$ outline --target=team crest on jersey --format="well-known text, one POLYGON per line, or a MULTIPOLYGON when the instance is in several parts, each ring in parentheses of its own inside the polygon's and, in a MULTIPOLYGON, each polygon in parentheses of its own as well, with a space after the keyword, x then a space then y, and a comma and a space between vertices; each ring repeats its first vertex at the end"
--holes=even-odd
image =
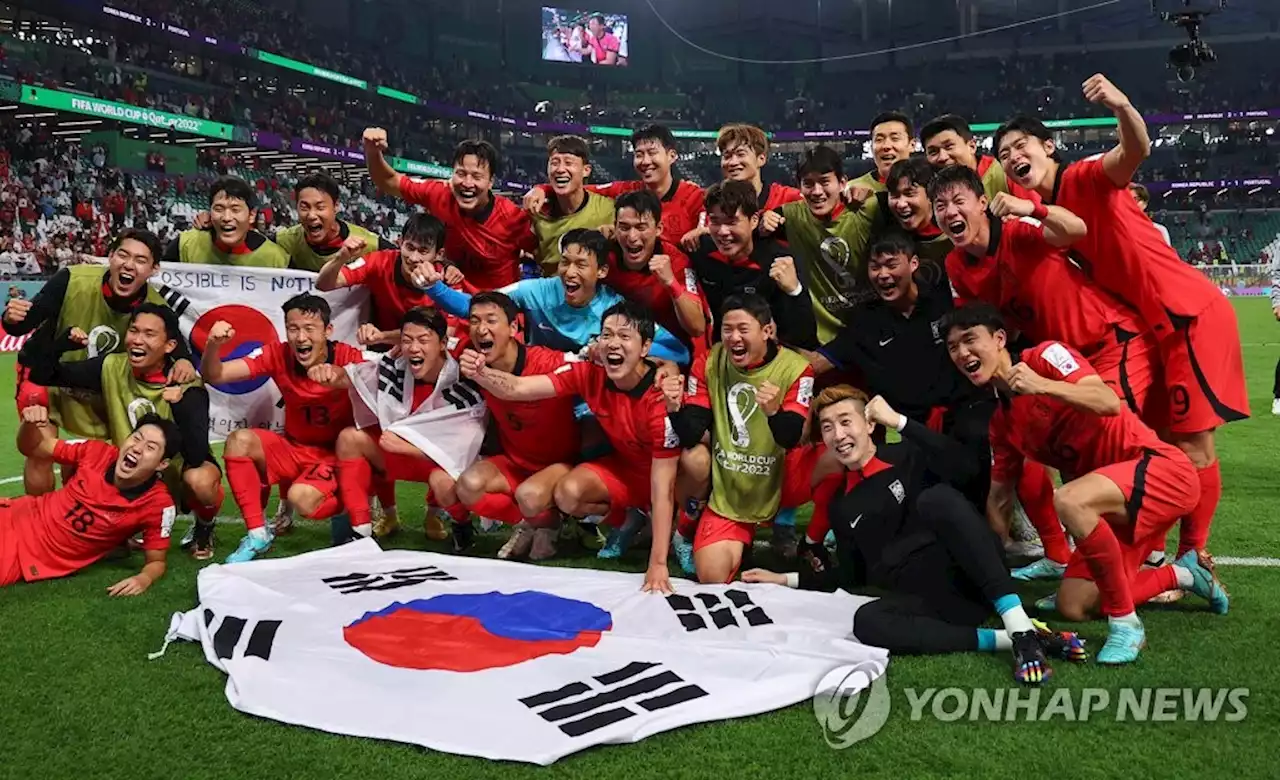
POLYGON ((1044 349, 1041 354, 1044 359, 1056 368, 1063 377, 1069 376, 1080 368, 1079 363, 1062 344, 1054 343, 1044 349))
POLYGON ((174 506, 168 506, 163 510, 160 534, 161 538, 168 539, 171 535, 172 529, 176 519, 176 510, 174 506))
POLYGON ((941 329, 942 317, 930 323, 932 338, 933 336, 935 343, 942 342, 941 329))
POLYGON ((115 352, 120 343, 120 337, 116 330, 107 325, 99 325, 91 330, 88 336, 86 347, 89 359, 115 352))
POLYGON ((900 505, 905 499, 905 490, 903 485, 900 480, 895 480, 888 486, 891 492, 900 505))
POLYGON ((145 398, 136 398, 127 405, 127 412, 131 427, 136 427, 140 419, 148 414, 153 414, 157 413, 157 409, 151 401, 145 398))
POLYGON ((812 400, 815 381, 813 377, 803 377, 798 380, 797 401, 801 406, 808 408, 812 400))
POLYGON ((664 417, 664 436, 663 447, 666 449, 674 449, 679 448, 680 444, 679 438, 674 428, 669 416, 664 417))

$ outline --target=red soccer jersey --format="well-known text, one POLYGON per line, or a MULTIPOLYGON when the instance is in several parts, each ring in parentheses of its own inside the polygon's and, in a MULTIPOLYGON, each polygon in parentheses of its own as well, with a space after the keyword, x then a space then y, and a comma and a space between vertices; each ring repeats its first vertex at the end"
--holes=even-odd
POLYGON ((1010 325, 1023 333, 1033 342, 1060 341, 1086 354, 1109 339, 1115 325, 1134 333, 1141 331, 1135 314, 1124 304, 1091 282, 1071 260, 1065 250, 1053 247, 1045 241, 1043 225, 1035 219, 1025 218, 1006 222, 994 218, 990 222, 990 237, 986 257, 976 258, 959 248, 952 249, 946 259, 946 269, 957 297, 963 300, 983 300, 998 307, 1010 325))
POLYGON ((1160 341, 1172 333, 1170 314, 1193 317, 1221 296, 1221 292, 1201 273, 1182 261, 1175 250, 1167 244, 1150 219, 1146 216, 1125 187, 1116 187, 1106 175, 1101 154, 1059 168, 1050 202, 1068 209, 1085 221, 1089 235, 1073 247, 1087 271, 1101 287, 1133 305, 1160 341))
MULTIPOLYGON (((704 193, 703 189, 692 183, 673 176, 672 185, 666 193, 661 196, 663 235, 667 241, 675 243, 700 224, 703 211, 704 193)), ((615 182, 601 186, 588 185, 587 189, 615 200, 627 192, 642 190, 647 185, 641 180, 615 182)))
MULTIPOLYGON (((791 412, 807 418, 813 395, 814 373, 811 367, 807 367, 798 379, 787 388, 779 412, 791 412)), ((706 367, 708 355, 704 354, 694 359, 688 376, 683 400, 683 404, 712 409, 708 388, 706 367)), ((770 354, 761 365, 776 357, 776 348, 771 348, 770 354)))
MULTIPOLYGON (((259 356, 246 358, 251 378, 267 376, 275 382, 284 400, 285 415, 284 430, 286 436, 301 444, 332 448, 339 434, 343 429, 354 425, 351 401, 347 390, 327 388, 311 380, 295 359, 291 348, 285 341, 264 346, 259 356)), ((359 350, 344 343, 330 341, 328 345, 328 362, 338 366, 361 363, 365 360, 359 350)))
POLYGON ((446 225, 445 253, 447 258, 461 269, 470 283, 480 290, 499 289, 520 279, 519 259, 521 250, 532 253, 536 247, 529 215, 509 200, 490 193, 490 206, 476 214, 465 213, 459 207, 449 184, 445 182, 416 180, 405 177, 400 180, 401 195, 408 202, 422 205, 446 225))
POLYGON ((603 367, 589 362, 580 362, 563 366, 550 376, 558 396, 580 396, 586 403, 619 456, 633 465, 637 472, 649 473, 653 458, 678 458, 681 452, 679 441, 669 420, 661 391, 653 385, 656 368, 652 368, 637 386, 628 391, 619 390, 609 380, 603 367))
MULTIPOLYGON (((575 400, 567 397, 534 402, 503 401, 482 388, 482 393, 496 427, 502 452, 516 465, 533 473, 555 463, 572 463, 577 460, 581 445, 579 426, 574 414, 575 400)), ((565 353, 543 347, 518 345, 518 354, 513 374, 520 376, 551 374, 570 362, 565 353)))
POLYGON ((799 189, 778 183, 773 181, 761 194, 763 201, 760 205, 759 211, 761 212, 775 209, 787 203, 802 200, 803 196, 799 189))
POLYGON ((18 553, 24 580, 33 581, 64 576, 86 567, 118 547, 140 531, 143 535, 143 548, 147 550, 166 550, 175 516, 174 502, 164 483, 157 477, 123 493, 112 484, 119 449, 104 442, 90 440, 75 444, 60 442, 55 445, 54 458, 60 464, 78 466, 75 474, 62 489, 40 496, 15 499, 7 508, 18 542, 18 553))
MULTIPOLYGON (((608 275, 604 281, 624 297, 643 306, 652 312, 657 322, 680 338, 694 354, 695 348, 694 339, 687 334, 676 314, 674 292, 646 268, 637 271, 626 268, 616 245, 611 250, 608 275)), ((712 318, 697 277, 688 258, 677 245, 662 241, 656 249, 657 253, 669 256, 676 284, 683 288, 682 297, 686 295, 695 297, 707 318, 707 329, 699 345, 704 349, 710 344, 709 336, 712 318)))
MULTIPOLYGON (((989 429, 993 457, 992 481, 1007 484, 1015 483, 1024 457, 1062 471, 1064 482, 1110 465, 1140 458, 1148 450, 1164 451, 1168 446, 1125 405, 1116 416, 1099 416, 1044 395, 1001 395, 989 429)), ((1022 352, 1019 359, 1038 374, 1049 379, 1075 384, 1087 377, 1099 376, 1080 353, 1058 342, 1045 342, 1022 352)))
MULTIPOLYGON (((406 279, 399 261, 400 254, 398 249, 376 251, 352 261, 343 267, 342 274, 348 286, 364 285, 370 288, 373 323, 382 331, 397 330, 405 312, 417 306, 435 306, 433 299, 406 279)), ((480 291, 465 281, 454 288, 470 294, 480 291)), ((455 327, 462 321, 446 314, 449 324, 455 327)))

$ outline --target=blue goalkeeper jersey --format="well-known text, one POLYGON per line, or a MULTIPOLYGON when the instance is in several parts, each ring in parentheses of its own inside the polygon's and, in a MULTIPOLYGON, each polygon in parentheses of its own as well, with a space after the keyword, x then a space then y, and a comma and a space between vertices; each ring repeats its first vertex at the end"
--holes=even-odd
MULTIPOLYGON (((525 314, 526 337, 527 343, 566 352, 577 352, 600 334, 604 312, 625 298, 605 285, 598 286, 594 297, 586 307, 574 307, 567 303, 563 284, 559 276, 521 280, 501 289, 525 314)), ((453 289, 441 282, 437 282, 425 291, 441 309, 453 316, 466 319, 469 315, 470 295, 453 289)), ((685 365, 689 364, 690 356, 682 341, 658 324, 649 356, 685 365)))

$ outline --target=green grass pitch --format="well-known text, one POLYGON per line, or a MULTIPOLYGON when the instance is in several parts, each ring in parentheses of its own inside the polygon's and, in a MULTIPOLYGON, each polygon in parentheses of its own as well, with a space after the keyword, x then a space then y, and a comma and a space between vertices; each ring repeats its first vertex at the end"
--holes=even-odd
MULTIPOLYGON (((827 747, 808 702, 767 715, 679 729, 635 744, 591 749, 545 769, 459 757, 391 743, 337 736, 240 715, 223 698, 224 676, 205 663, 197 645, 174 645, 161 660, 147 662, 146 654, 158 648, 171 613, 194 606, 196 563, 175 549, 167 577, 138 599, 110 600, 106 586, 136 570, 139 561, 109 561, 64 580, 0 589, 0 778, 330 778, 446 778, 567 777, 593 780, 696 777, 1018 778, 1275 777, 1280 668, 1272 668, 1270 654, 1280 640, 1280 568, 1224 566, 1220 572, 1234 600, 1228 617, 1210 616, 1192 596, 1172 607, 1143 609, 1150 645, 1136 666, 1118 669, 1060 664, 1044 696, 1059 688, 1106 688, 1115 700, 1120 688, 1248 688, 1247 715, 1241 722, 1116 722, 1113 715, 1082 722, 939 722, 929 712, 913 722, 904 689, 1011 687, 1007 657, 981 655, 893 659, 887 678, 894 710, 878 735, 840 752, 827 747)), ((1254 418, 1220 432, 1225 493, 1214 527, 1211 549, 1218 557, 1280 556, 1280 419, 1270 415, 1272 369, 1280 348, 1280 329, 1264 299, 1237 299, 1254 418)), ((0 495, 20 495, 21 459, 11 445, 16 423, 11 412, 0 426, 0 495)), ((402 485, 398 504, 416 529, 399 535, 396 546, 445 551, 416 530, 422 491, 402 485)), ((274 555, 295 553, 327 545, 328 528, 316 524, 281 540, 274 555)), ((13 357, 0 356, 0 395, 12 398, 13 357)), ((240 535, 233 525, 220 526, 219 556, 231 550, 240 535)), ((1078 627, 1096 649, 1106 627, 1092 622, 1078 627)), ((597 566, 587 553, 577 551, 557 564, 597 566)), ((633 550, 620 566, 641 572, 644 554, 633 550)), ((483 535, 477 554, 492 555, 501 540, 483 535)), ((1027 596, 1041 596, 1050 586, 1028 587, 1027 596)))

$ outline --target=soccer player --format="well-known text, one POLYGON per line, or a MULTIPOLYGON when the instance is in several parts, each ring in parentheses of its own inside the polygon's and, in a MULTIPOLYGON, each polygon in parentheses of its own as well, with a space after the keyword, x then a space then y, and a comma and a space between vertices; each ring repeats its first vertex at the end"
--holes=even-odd
MULTIPOLYGON (((1150 192, 1144 185, 1136 183, 1130 183, 1129 187, 1129 191, 1144 213, 1148 213, 1150 202, 1150 192)), ((1152 220, 1153 225, 1162 236, 1166 243, 1172 245, 1170 234, 1167 228, 1163 225, 1152 220)))
MULTIPOLYGON (((919 138, 928 162, 936 168, 941 169, 951 165, 959 165, 974 171, 981 179, 986 196, 993 201, 998 193, 1009 191, 1004 170, 995 157, 977 152, 977 141, 965 119, 955 114, 945 114, 930 121, 921 128, 919 138)), ((1024 193, 1014 192, 1020 196, 1024 193)))
POLYGON ((562 240, 569 232, 577 228, 593 230, 614 221, 614 199, 585 190, 585 182, 591 172, 589 144, 582 137, 569 135, 553 137, 548 144, 547 177, 551 187, 552 196, 541 210, 532 213, 533 230, 537 240, 536 257, 547 277, 556 273, 564 247, 562 240))
POLYGON ((989 202, 978 174, 968 167, 953 165, 940 170, 928 187, 937 220, 955 246, 946 259, 946 273, 960 301, 982 300, 998 307, 1008 323, 1032 342, 1060 341, 1081 352, 1104 381, 1136 412, 1142 414, 1153 373, 1148 356, 1155 348, 1137 316, 1127 305, 1093 283, 1069 258, 1065 248, 1079 243, 1088 232, 1082 219, 1061 206, 1038 204, 1001 192, 989 202))
MULTIPOLYGON (((61 354, 84 346, 63 335, 56 339, 50 328, 40 329, 34 337, 30 381, 39 385, 87 391, 102 396, 111 443, 123 448, 134 430, 136 420, 148 413, 176 423, 183 444, 170 464, 178 467, 176 480, 170 486, 178 496, 184 497, 196 517, 190 545, 197 560, 212 558, 214 539, 214 519, 223 501, 222 474, 208 444, 209 397, 198 381, 184 387, 172 384, 168 378, 178 344, 182 341, 177 315, 167 307, 143 301, 133 312, 124 339, 124 352, 105 354, 79 361, 61 362, 61 354)), ((42 406, 32 406, 30 414, 47 423, 47 414, 42 406)))
POLYGON ((443 222, 431 214, 419 212, 410 217, 403 228, 398 248, 382 249, 369 253, 363 237, 350 235, 339 250, 327 259, 316 280, 316 289, 322 292, 362 285, 370 288, 372 322, 361 325, 356 335, 361 345, 394 345, 400 343, 399 323, 407 312, 418 307, 435 305, 417 282, 422 267, 429 265, 444 276, 447 282, 458 286, 463 278, 461 272, 443 260, 443 249, 447 242, 447 232, 443 222))
POLYGON ((871 148, 874 165, 873 169, 864 175, 848 181, 845 186, 844 198, 851 207, 860 207, 871 197, 884 192, 886 179, 893 164, 910 157, 913 145, 911 120, 904 114, 896 111, 886 111, 874 117, 870 126, 871 148))
POLYGON ((1120 143, 1103 155, 1063 165, 1050 132, 1039 120, 1020 116, 1002 125, 993 138, 993 148, 1011 180, 1038 193, 1046 202, 1061 205, 1079 215, 1088 227, 1088 236, 1072 248, 1100 287, 1131 304, 1158 341, 1166 394, 1147 417, 1187 454, 1196 468, 1201 490, 1201 501, 1180 525, 1179 552, 1204 549, 1223 486, 1215 447, 1215 431, 1220 425, 1247 417, 1249 412, 1237 322, 1231 303, 1203 274, 1183 262, 1126 190, 1138 167, 1150 152, 1150 140, 1141 116, 1121 91, 1099 73, 1084 82, 1085 99, 1104 105, 1116 115, 1120 143))
POLYGON ((255 193, 247 183, 237 177, 223 176, 211 184, 208 225, 204 227, 204 220, 197 219, 197 226, 180 233, 164 250, 163 259, 173 262, 277 268, 289 267, 289 253, 252 227, 256 218, 255 193))
POLYGON ((337 218, 340 207, 340 189, 336 180, 326 173, 316 172, 302 177, 295 183, 294 190, 299 224, 277 231, 275 241, 291 258, 290 268, 319 272, 328 261, 345 247, 360 247, 360 257, 379 250, 395 249, 393 245, 368 230, 337 218))
MULTIPOLYGON (((600 331, 604 312, 624 299, 603 283, 609 272, 609 243, 599 231, 585 229, 574 229, 564 235, 561 243, 562 253, 555 277, 522 280, 502 289, 524 313, 527 342, 566 352, 578 352, 586 348, 600 331)), ((469 317, 470 294, 448 288, 437 269, 424 265, 419 273, 429 285, 425 291, 445 312, 455 317, 469 317)), ((689 358, 688 351, 674 335, 659 326, 654 339, 653 358, 687 365, 689 358)))
POLYGON ((844 326, 859 298, 869 296, 866 283, 865 262, 871 234, 877 220, 878 200, 870 199, 858 209, 847 208, 840 198, 847 181, 841 156, 830 147, 819 145, 803 151, 795 172, 803 198, 762 214, 760 232, 786 242, 809 285, 820 345, 829 343, 844 326))
MULTIPOLYGON (((24 335, 44 325, 59 334, 74 330, 85 335, 85 348, 64 353, 63 360, 72 361, 122 350, 124 332, 134 310, 145 301, 162 305, 165 299, 147 283, 157 267, 163 246, 154 234, 141 229, 125 229, 110 244, 106 271, 94 264, 67 267, 55 274, 32 300, 9 298, 3 314, 3 328, 10 336, 24 335)), ((51 423, 78 438, 107 439, 109 436, 102 396, 47 391, 25 380, 26 367, 32 363, 30 348, 25 347, 18 355, 17 405, 19 410, 34 405, 48 406, 51 423)), ((24 465, 24 485, 27 495, 38 495, 54 489, 54 474, 47 461, 35 460, 24 465)), ((169 379, 178 385, 197 377, 184 339, 178 344, 169 379)))
MULTIPOLYGON (((813 395, 813 371, 803 356, 776 343, 776 328, 768 304, 760 295, 729 295, 720 312, 721 341, 691 367, 687 384, 674 377, 662 387, 672 424, 686 453, 680 460, 685 485, 694 486, 691 495, 680 495, 682 506, 688 499, 707 500, 691 544, 694 567, 700 583, 731 582, 759 524, 771 521, 782 507, 794 508, 807 502, 816 453, 799 453, 795 459, 787 455, 801 443, 809 404, 813 395), (700 443, 709 432, 710 446, 700 443)), ((678 548, 689 539, 677 540, 678 548)))
MULTIPOLYGON (((480 516, 497 519, 515 526, 512 535, 497 554, 502 559, 542 560, 555 556, 555 525, 560 515, 554 499, 555 486, 569 473, 579 454, 581 438, 572 398, 560 397, 538 401, 506 401, 480 386, 498 438, 500 454, 485 457, 465 470, 457 479, 457 495, 464 505, 480 516)), ((516 338, 515 325, 519 310, 509 296, 499 292, 483 292, 471 297, 469 331, 471 347, 483 357, 486 367, 516 376, 549 375, 567 365, 573 356, 541 346, 527 346, 516 338)))
POLYGON ((675 508, 674 489, 680 444, 668 419, 662 392, 654 384, 658 366, 647 359, 656 328, 646 310, 634 303, 621 302, 604 313, 599 343, 604 365, 586 361, 565 366, 550 375, 515 376, 487 366, 483 355, 473 349, 464 352, 460 361, 463 374, 499 398, 509 401, 535 401, 562 396, 581 396, 598 415, 599 422, 615 452, 577 466, 555 486, 555 502, 560 511, 569 516, 606 515, 611 524, 618 525, 629 507, 649 511, 653 528, 653 539, 643 590, 671 593, 667 560, 675 508))
POLYGON ((313 366, 329 363, 339 367, 364 361, 359 349, 332 340, 331 312, 327 300, 306 292, 284 302, 286 340, 264 346, 259 356, 222 361, 223 345, 235 335, 230 323, 217 321, 209 331, 202 361, 202 373, 207 384, 224 385, 264 376, 273 379, 283 398, 285 414, 284 434, 257 428, 235 430, 228 438, 224 450, 227 478, 248 530, 237 550, 227 557, 228 564, 248 561, 269 550, 274 534, 264 525, 262 488, 284 482, 291 483, 285 498, 302 516, 321 521, 340 511, 334 445, 340 432, 354 424, 351 401, 346 390, 324 387, 306 375, 313 366))
POLYGON ((372 181, 380 191, 422 206, 446 225, 448 232, 443 250, 449 261, 458 266, 477 289, 497 289, 520 279, 520 253, 533 253, 535 246, 529 215, 508 200, 494 195, 492 188, 500 167, 498 152, 484 140, 464 140, 455 147, 452 174, 448 182, 411 179, 396 172, 385 160, 388 141, 386 130, 374 127, 365 130, 363 140, 366 162, 372 181))
MULTIPOLYGON (((777 340, 789 346, 814 350, 818 342, 812 297, 804 290, 804 272, 776 241, 757 239, 754 235, 760 220, 760 209, 756 195, 747 182, 731 180, 714 184, 707 189, 704 202, 707 212, 710 235, 704 236, 690 258, 712 311, 721 311, 725 300, 734 293, 756 292, 766 299, 777 327, 777 340)), ((712 333, 719 337, 719 323, 713 325, 712 333)))
POLYGON ((917 155, 894 163, 886 179, 887 208, 880 212, 881 230, 891 230, 894 225, 911 237, 924 273, 936 280, 940 279, 945 257, 952 247, 951 242, 934 220, 933 206, 928 194, 928 187, 936 172, 933 166, 922 156, 917 155))
POLYGON ((44 495, 0 500, 0 586, 66 576, 93 564, 141 531, 146 558, 141 571, 114 584, 106 590, 110 596, 137 596, 145 591, 166 572, 166 552, 176 514, 173 501, 159 476, 181 449, 180 436, 173 422, 144 414, 120 448, 97 440, 72 444, 57 439, 54 427, 40 424, 39 407, 24 411, 24 435, 36 439, 26 447, 41 457, 76 469, 63 488, 44 495))
POLYGON ((988 304, 975 304, 956 310, 944 323, 953 364, 976 386, 993 388, 1000 399, 990 430, 993 460, 989 502, 996 507, 1007 501, 1025 457, 1061 471, 1064 481, 1053 497, 1058 516, 1078 546, 1056 597, 1058 609, 1068 619, 1082 619, 1097 603, 1109 622, 1109 635, 1097 658, 1100 663, 1123 664, 1135 661, 1145 641, 1145 630, 1133 607, 1174 586, 1187 588, 1209 600, 1213 612, 1226 613, 1229 601, 1206 556, 1192 548, 1173 565, 1139 571, 1144 558, 1181 515, 1193 509, 1200 497, 1193 465, 1179 449, 1160 440, 1108 387, 1079 352, 1059 342, 1044 342, 1015 356, 1007 348, 1007 332, 1001 315, 988 304))
MULTIPOLYGON (((663 232, 668 242, 678 242, 685 234, 698 228, 701 221, 703 206, 703 190, 691 182, 682 179, 672 169, 679 155, 675 138, 671 131, 663 125, 651 124, 640 127, 633 131, 631 138, 634 168, 639 178, 635 180, 616 181, 606 185, 585 185, 587 190, 616 200, 626 193, 646 190, 654 194, 662 204, 663 232)), ((531 189, 525 196, 523 206, 530 212, 540 212, 553 188, 548 184, 541 184, 531 189)))
POLYGON ((677 246, 661 238, 668 231, 663 203, 651 191, 639 190, 622 194, 617 200, 614 227, 614 243, 611 247, 609 286, 630 300, 640 303, 653 313, 655 321, 680 338, 693 356, 709 347, 708 324, 710 320, 709 311, 696 276, 688 258, 677 246))
POLYGON ((856 610, 852 632, 859 641, 905 654, 1012 651, 1014 680, 1036 686, 1053 676, 1046 657, 1046 646, 1070 660, 1085 660, 1083 643, 1073 634, 1041 633, 1025 612, 1001 556, 999 544, 977 510, 949 483, 938 484, 938 474, 950 476, 965 465, 909 440, 876 446, 865 394, 844 384, 824 389, 813 403, 812 425, 842 468, 821 480, 814 494, 814 519, 835 529, 837 564, 818 546, 808 566, 787 575, 756 568, 743 573, 743 581, 827 591, 874 589, 888 593, 856 610), (1002 629, 980 628, 994 614, 1000 618, 1002 629))
POLYGON ((397 329, 400 335, 400 355, 342 367, 326 362, 309 367, 308 378, 326 387, 354 390, 356 426, 347 427, 337 436, 338 482, 342 502, 350 514, 353 533, 366 538, 373 533, 370 496, 376 473, 382 482, 410 481, 429 485, 431 503, 449 516, 454 525, 455 550, 461 551, 470 546, 469 512, 456 497, 455 478, 476 459, 484 434, 484 402, 476 388, 459 378, 457 362, 447 352, 447 325, 443 314, 430 307, 417 307, 405 312, 397 329))

